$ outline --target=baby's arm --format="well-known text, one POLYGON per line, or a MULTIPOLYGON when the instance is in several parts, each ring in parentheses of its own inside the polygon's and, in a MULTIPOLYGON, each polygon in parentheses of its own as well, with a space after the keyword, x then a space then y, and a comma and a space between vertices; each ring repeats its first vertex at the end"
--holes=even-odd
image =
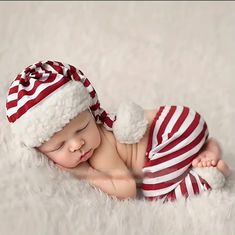
POLYGON ((115 196, 120 199, 131 198, 135 197, 136 195, 136 185, 135 181, 131 175, 126 171, 124 171, 121 169, 113 169, 106 173, 96 169, 90 166, 89 171, 88 177, 87 179, 90 184, 101 189, 103 191, 107 193, 112 196, 115 196))
POLYGON ((93 186, 97 187, 111 196, 115 196, 120 199, 136 197, 136 184, 134 179, 123 162, 117 157, 108 157, 104 159, 103 157, 97 157, 95 160, 91 161, 93 164, 97 165, 98 170, 94 168, 87 162, 80 163, 76 168, 68 169, 63 168, 81 179, 85 179, 93 186), (103 161, 104 160, 107 162, 103 163, 103 161), (100 167, 98 166, 102 166, 102 170, 100 167))

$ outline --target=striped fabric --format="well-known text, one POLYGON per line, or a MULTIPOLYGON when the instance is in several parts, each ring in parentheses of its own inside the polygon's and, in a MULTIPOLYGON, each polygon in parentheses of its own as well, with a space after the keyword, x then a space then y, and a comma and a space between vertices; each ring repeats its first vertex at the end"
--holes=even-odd
POLYGON ((68 82, 72 80, 81 82, 87 90, 92 99, 92 103, 90 108, 95 118, 97 123, 102 123, 106 129, 111 130, 115 118, 108 115, 100 106, 95 90, 89 81, 80 70, 76 69, 74 66, 55 61, 42 61, 27 67, 24 71, 20 73, 12 83, 9 89, 6 104, 6 111, 9 122, 13 123, 42 100, 61 87, 68 82))
POLYGON ((162 199, 165 201, 178 199, 182 197, 187 197, 191 195, 199 194, 210 189, 211 188, 207 182, 194 172, 191 166, 193 159, 197 156, 208 136, 208 131, 206 123, 198 113, 186 107, 178 106, 161 106, 156 115, 151 125, 150 130, 145 163, 143 170, 144 176, 142 187, 142 192, 146 199, 153 200, 162 199))

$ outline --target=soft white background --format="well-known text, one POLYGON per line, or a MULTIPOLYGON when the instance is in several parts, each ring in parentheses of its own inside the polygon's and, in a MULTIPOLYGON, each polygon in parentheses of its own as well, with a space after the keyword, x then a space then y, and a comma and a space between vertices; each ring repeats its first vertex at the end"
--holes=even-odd
POLYGON ((20 234, 144 234, 235 234, 235 197, 234 180, 231 179, 222 193, 217 191, 189 200, 186 204, 183 200, 173 204, 162 205, 158 202, 150 203, 138 200, 119 202, 60 172, 46 164, 28 167, 18 163, 24 157, 11 135, 5 115, 5 100, 8 87, 17 74, 25 67, 40 60, 50 59, 72 64, 80 68, 88 77, 96 89, 103 107, 109 110, 115 109, 122 100, 131 99, 145 108, 155 108, 160 105, 167 104, 188 105, 202 114, 208 123, 210 134, 219 140, 223 149, 224 159, 235 168, 235 134, 235 26, 235 2, 0 2, 0 69, 1 73, 0 100, 0 229, 1 235, 20 234))

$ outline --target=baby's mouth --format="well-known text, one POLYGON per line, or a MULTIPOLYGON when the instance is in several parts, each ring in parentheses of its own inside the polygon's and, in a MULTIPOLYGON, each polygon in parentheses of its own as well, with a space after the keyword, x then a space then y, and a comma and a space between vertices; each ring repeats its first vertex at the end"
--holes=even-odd
POLYGON ((90 149, 90 150, 86 152, 82 155, 81 154, 80 161, 86 161, 90 156, 91 150, 93 149, 90 149))

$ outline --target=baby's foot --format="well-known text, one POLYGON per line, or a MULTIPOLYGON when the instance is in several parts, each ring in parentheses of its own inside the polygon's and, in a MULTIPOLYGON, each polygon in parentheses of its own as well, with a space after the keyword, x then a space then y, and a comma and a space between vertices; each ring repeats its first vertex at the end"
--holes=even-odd
POLYGON ((217 167, 218 170, 226 177, 227 177, 231 174, 231 170, 225 161, 221 160, 219 160, 216 167, 217 167))
POLYGON ((210 140, 209 138, 202 150, 199 154, 192 162, 192 166, 195 167, 204 167, 217 166, 218 163, 221 158, 221 150, 219 145, 217 141, 216 140, 211 138, 210 140))

